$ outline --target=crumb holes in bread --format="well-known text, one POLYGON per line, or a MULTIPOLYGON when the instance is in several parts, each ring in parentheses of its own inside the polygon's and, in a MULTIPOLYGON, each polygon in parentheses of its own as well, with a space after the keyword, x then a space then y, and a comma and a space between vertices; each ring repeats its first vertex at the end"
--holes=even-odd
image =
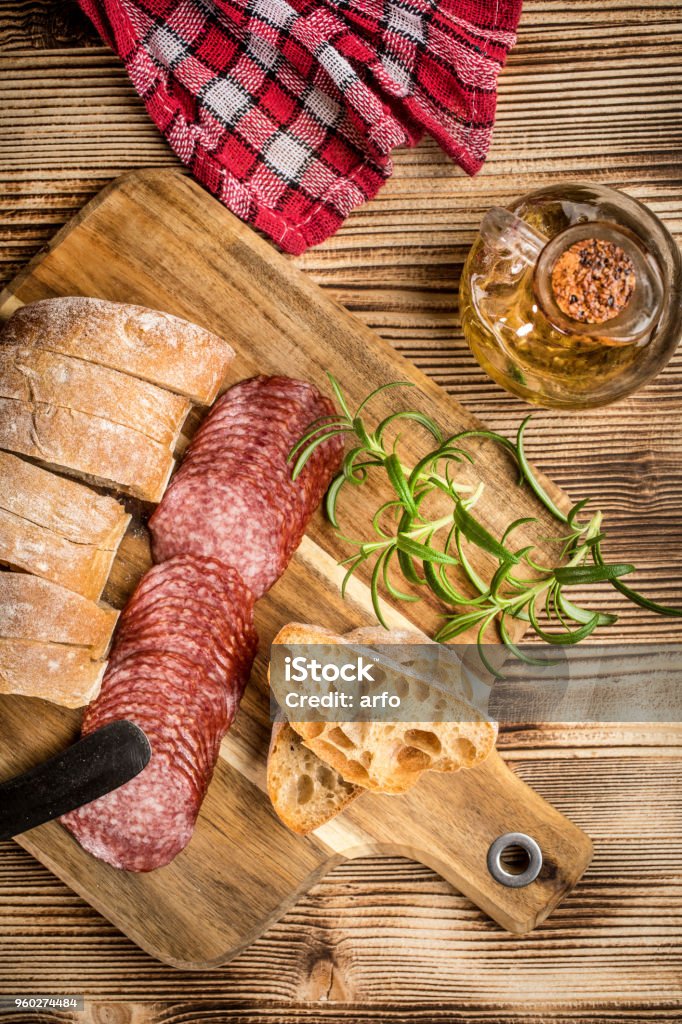
POLYGON ((406 730, 404 737, 406 742, 410 745, 436 758, 442 752, 442 745, 438 736, 431 731, 415 729, 406 730))
POLYGON ((467 739, 463 737, 459 737, 456 742, 457 751, 465 765, 471 764, 477 758, 477 751, 475 746, 467 739))
POLYGON ((334 784, 335 778, 333 771, 327 766, 321 763, 317 765, 316 778, 317 782, 325 789, 331 789, 334 784))
POLYGON ((431 689, 428 684, 417 681, 413 683, 414 691, 413 698, 422 703, 426 702, 429 698, 431 694, 431 689))
POLYGON ((428 769, 431 764, 431 757, 424 751, 412 746, 407 746, 400 749, 397 758, 399 766, 410 771, 422 771, 428 769))
POLYGON ((347 767, 346 774, 352 777, 353 781, 363 784, 369 781, 369 775, 366 769, 359 761, 350 759, 346 763, 347 767))
POLYGON ((347 750, 354 749, 356 745, 353 741, 338 725, 330 730, 327 735, 328 740, 340 748, 347 750))
POLYGON ((314 786, 313 781, 308 774, 303 774, 298 778, 297 785, 297 801, 299 805, 303 805, 307 803, 312 799, 314 792, 314 786))
POLYGON ((323 722, 314 722, 312 723, 306 723, 305 734, 306 739, 314 739, 320 736, 324 731, 327 725, 323 722))
POLYGON ((328 760, 334 763, 345 778, 346 782, 350 781, 363 785, 367 785, 369 781, 369 775, 366 767, 358 760, 340 755, 338 748, 323 740, 320 740, 315 750, 321 758, 328 760), (342 763, 339 763, 339 758, 342 758, 342 763))
POLYGON ((408 696, 409 692, 409 685, 407 681, 403 678, 398 678, 395 682, 394 688, 397 695, 402 701, 408 696))
POLYGON ((374 665, 372 682, 368 685, 368 689, 372 689, 385 686, 387 677, 385 671, 381 668, 374 665))

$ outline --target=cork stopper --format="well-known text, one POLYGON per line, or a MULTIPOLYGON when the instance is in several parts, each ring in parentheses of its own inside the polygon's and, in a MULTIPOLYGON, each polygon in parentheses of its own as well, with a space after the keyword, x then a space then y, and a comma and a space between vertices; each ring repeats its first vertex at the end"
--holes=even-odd
POLYGON ((576 242, 564 251, 555 262, 551 274, 551 287, 557 305, 565 315, 574 320, 589 324, 602 324, 616 317, 629 303, 636 287, 636 274, 633 262, 623 249, 613 242, 595 238, 586 238, 576 242))

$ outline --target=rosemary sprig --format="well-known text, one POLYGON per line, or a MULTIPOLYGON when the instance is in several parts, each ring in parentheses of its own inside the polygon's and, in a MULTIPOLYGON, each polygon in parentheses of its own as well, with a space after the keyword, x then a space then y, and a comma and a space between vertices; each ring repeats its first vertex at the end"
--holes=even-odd
POLYGON ((414 386, 409 382, 392 382, 375 389, 352 412, 335 377, 328 375, 341 412, 315 421, 289 454, 295 480, 317 447, 332 436, 346 435, 353 441, 325 498, 325 510, 332 524, 339 530, 337 510, 340 495, 346 487, 362 487, 371 471, 382 471, 391 488, 392 496, 377 509, 372 520, 373 538, 366 540, 343 537, 358 550, 341 563, 347 567, 341 590, 364 562, 372 565, 370 593, 377 619, 387 628, 382 608, 382 592, 397 601, 419 601, 419 587, 427 587, 447 608, 435 639, 444 643, 474 628, 482 660, 492 673, 499 674, 485 656, 484 641, 490 626, 495 622, 501 642, 517 657, 532 664, 547 662, 520 649, 511 639, 509 621, 516 618, 527 622, 540 639, 551 645, 573 645, 587 638, 599 627, 614 624, 616 615, 577 606, 565 593, 572 586, 608 582, 636 604, 663 615, 681 616, 682 609, 667 608, 646 598, 622 582, 622 577, 636 571, 632 564, 608 564, 602 555, 602 513, 596 511, 587 522, 579 519, 588 500, 578 501, 567 514, 555 504, 531 469, 525 450, 525 433, 530 417, 521 423, 515 441, 489 430, 467 430, 446 438, 435 421, 419 411, 407 409, 393 413, 370 429, 361 414, 376 395, 388 388, 414 386), (520 485, 526 485, 562 527, 558 565, 540 564, 533 555, 534 545, 514 549, 511 537, 519 527, 537 521, 526 517, 511 522, 499 539, 490 534, 474 511, 483 489, 452 478, 458 464, 475 462, 464 443, 475 438, 491 441, 501 446, 517 463, 520 485), (390 426, 416 423, 431 435, 435 446, 412 467, 405 465, 398 454, 399 434, 389 446, 385 438, 390 426), (437 492, 449 497, 452 507, 447 514, 430 519, 424 509, 429 496, 437 492), (472 548, 486 552, 493 564, 489 579, 483 579, 474 568, 469 557, 472 548), (404 592, 392 582, 389 571, 396 566, 412 590, 404 592), (451 571, 457 566, 471 592, 463 593, 451 580, 451 571))

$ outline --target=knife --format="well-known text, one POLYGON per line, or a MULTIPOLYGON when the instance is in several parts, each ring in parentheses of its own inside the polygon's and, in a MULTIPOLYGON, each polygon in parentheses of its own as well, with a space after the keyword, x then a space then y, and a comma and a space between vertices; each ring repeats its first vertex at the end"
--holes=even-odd
POLYGON ((146 767, 151 757, 151 746, 143 730, 130 721, 118 721, 107 725, 93 732, 55 756, 24 773, 0 784, 0 840, 9 839, 84 805, 116 789, 136 776, 146 767))

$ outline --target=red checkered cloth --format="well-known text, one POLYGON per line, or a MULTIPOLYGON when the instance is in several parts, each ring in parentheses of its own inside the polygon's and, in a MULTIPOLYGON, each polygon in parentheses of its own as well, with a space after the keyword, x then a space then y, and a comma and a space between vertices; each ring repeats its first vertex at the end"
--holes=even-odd
POLYGON ((392 171, 391 151, 397 146, 416 144, 426 131, 471 175, 481 167, 490 143, 495 113, 497 75, 514 40, 522 0, 78 0, 107 43, 119 54, 149 113, 176 153, 197 179, 239 217, 271 236, 285 251, 297 254, 333 235, 350 211, 374 195, 392 171))

